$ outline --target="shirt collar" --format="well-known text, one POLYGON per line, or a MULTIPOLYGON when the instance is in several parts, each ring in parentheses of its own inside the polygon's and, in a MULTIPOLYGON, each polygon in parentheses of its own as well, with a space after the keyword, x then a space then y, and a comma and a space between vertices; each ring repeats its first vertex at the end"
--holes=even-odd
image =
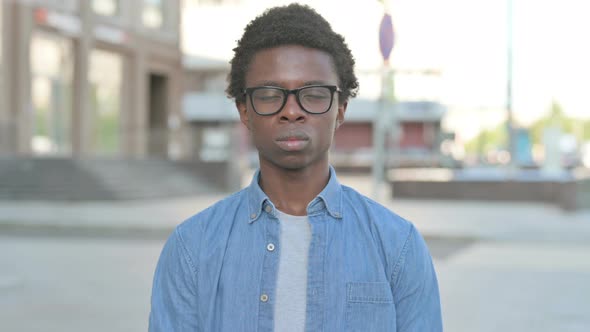
MULTIPOLYGON (((307 206, 308 215, 314 214, 324 209, 333 217, 337 219, 342 219, 342 187, 337 178, 334 168, 330 165, 329 170, 330 175, 328 184, 324 188, 307 206)), ((247 189, 248 197, 249 223, 256 221, 264 211, 274 214, 275 209, 274 205, 260 187, 259 182, 260 172, 259 168, 255 173, 251 182, 247 189)))

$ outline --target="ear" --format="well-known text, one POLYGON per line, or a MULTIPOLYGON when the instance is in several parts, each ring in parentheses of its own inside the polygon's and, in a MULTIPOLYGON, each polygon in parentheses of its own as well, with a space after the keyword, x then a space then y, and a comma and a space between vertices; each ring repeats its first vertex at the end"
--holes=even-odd
POLYGON ((241 102, 236 100, 235 104, 237 109, 238 110, 241 122, 250 130, 249 119, 249 114, 247 111, 246 103, 245 102, 241 102))
POLYGON ((342 102, 344 103, 340 104, 339 103, 338 110, 336 121, 336 129, 337 129, 343 124, 345 116, 345 113, 347 108, 348 102, 342 102))

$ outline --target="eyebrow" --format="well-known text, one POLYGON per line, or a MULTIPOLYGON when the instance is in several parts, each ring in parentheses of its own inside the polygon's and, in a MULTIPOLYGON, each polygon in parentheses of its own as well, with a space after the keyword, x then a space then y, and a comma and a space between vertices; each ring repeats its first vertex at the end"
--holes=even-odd
MULTIPOLYGON (((327 81, 317 80, 313 80, 311 81, 305 81, 300 87, 312 85, 331 85, 334 83, 325 82, 327 81)), ((256 85, 257 86, 268 86, 281 87, 285 87, 280 83, 276 81, 263 81, 256 85)), ((336 85, 338 84, 333 84, 336 85)))

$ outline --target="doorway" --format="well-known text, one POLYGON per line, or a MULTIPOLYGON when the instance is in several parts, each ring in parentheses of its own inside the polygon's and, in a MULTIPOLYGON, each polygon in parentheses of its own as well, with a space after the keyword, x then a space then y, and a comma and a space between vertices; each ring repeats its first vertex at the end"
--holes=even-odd
POLYGON ((148 80, 149 85, 148 90, 149 127, 148 142, 148 155, 154 157, 167 158, 168 146, 168 126, 167 122, 168 89, 168 79, 165 75, 150 73, 148 80))
POLYGON ((32 108, 33 113, 32 122, 31 149, 34 155, 48 155, 52 156, 59 155, 67 156, 71 155, 71 142, 73 91, 73 64, 74 55, 73 44, 71 40, 60 36, 40 31, 34 31, 30 43, 31 90, 32 108))

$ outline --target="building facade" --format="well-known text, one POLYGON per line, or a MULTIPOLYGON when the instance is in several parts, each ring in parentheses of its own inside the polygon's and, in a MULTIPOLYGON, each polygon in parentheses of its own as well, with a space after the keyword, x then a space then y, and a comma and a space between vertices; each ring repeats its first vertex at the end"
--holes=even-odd
MULTIPOLYGON (((196 159, 222 161, 238 156, 247 156, 247 162, 251 165, 257 163, 255 150, 248 138, 248 133, 239 122, 238 114, 232 102, 225 97, 224 92, 233 47, 248 21, 267 7, 288 4, 288 0, 257 1, 251 0, 224 0, 216 1, 188 0, 185 9, 185 21, 190 31, 211 31, 215 33, 192 34, 186 41, 185 72, 187 85, 183 99, 183 114, 191 129, 190 149, 196 159)), ((357 74, 361 87, 358 97, 349 103, 345 121, 336 133, 335 143, 331 152, 331 162, 337 166, 369 169, 374 162, 373 127, 382 104, 380 95, 383 88, 383 61, 379 51, 378 30, 384 7, 378 2, 350 2, 343 6, 336 0, 301 0, 322 14, 338 32, 343 34, 355 57, 357 74), (364 24, 349 24, 353 20, 364 24)), ((388 124, 388 136, 385 143, 387 164, 391 167, 402 166, 439 166, 445 163, 441 151, 441 142, 450 136, 443 131, 441 124, 447 112, 446 107, 438 101, 440 75, 437 70, 418 68, 407 69, 395 67, 396 104, 388 105, 387 113, 392 122, 388 124)), ((386 94, 394 92, 392 87, 386 94)))
POLYGON ((13 0, 0 2, 0 155, 41 157, 90 158, 148 157, 181 158, 185 155, 183 144, 181 107, 183 71, 180 43, 180 0, 13 0))
MULTIPOLYGON (((441 152, 441 144, 446 140, 452 138, 452 133, 445 132, 442 128, 441 123, 447 111, 446 107, 438 102, 428 101, 399 101, 387 105, 385 112, 389 113, 388 133, 385 138, 385 151, 386 167, 429 167, 454 166, 454 161, 441 152)), ((226 161, 241 155, 250 166, 257 166, 257 152, 250 140, 248 132, 240 121, 238 113, 232 101, 219 94, 204 92, 190 92, 184 95, 183 110, 185 118, 190 125, 192 133, 191 149, 194 153, 194 158, 203 161, 226 161)), ((378 99, 355 98, 349 102, 344 122, 335 133, 334 143, 330 152, 331 164, 340 168, 369 170, 375 159, 373 146, 375 118, 383 105, 378 99)))

